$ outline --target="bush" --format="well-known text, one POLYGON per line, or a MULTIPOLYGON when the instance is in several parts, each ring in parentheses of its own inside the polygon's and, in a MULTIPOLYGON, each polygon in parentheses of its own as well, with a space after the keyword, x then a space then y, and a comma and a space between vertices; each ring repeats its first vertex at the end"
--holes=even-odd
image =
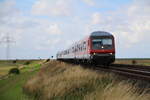
POLYGON ((17 63, 17 60, 13 60, 12 63, 15 63, 13 64, 17 63))
POLYGON ((49 62, 50 60, 51 59, 47 59, 46 62, 49 62))
POLYGON ((25 65, 29 65, 30 63, 30 61, 28 61, 23 64, 25 65))
POLYGON ((132 60, 132 64, 137 64, 136 60, 132 60))
POLYGON ((9 74, 20 74, 20 70, 17 68, 13 68, 9 70, 9 74))

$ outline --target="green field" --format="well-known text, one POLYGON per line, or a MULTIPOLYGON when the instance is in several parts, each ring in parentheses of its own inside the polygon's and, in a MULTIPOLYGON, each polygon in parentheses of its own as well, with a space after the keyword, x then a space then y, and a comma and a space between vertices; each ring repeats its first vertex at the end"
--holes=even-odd
POLYGON ((23 68, 24 69, 26 67, 31 67, 43 61, 44 60, 38 61, 40 60, 29 60, 31 61, 27 60, 17 60, 15 64, 14 61, 14 60, 9 61, 3 60, 1 60, 0 63, 0 77, 7 75, 8 73, 11 68, 17 68, 22 69, 23 68))
POLYGON ((24 94, 22 90, 22 87, 27 80, 34 75, 37 71, 33 71, 32 73, 30 72, 26 72, 19 75, 17 75, 11 76, 11 77, 4 80, 0 80, 0 99, 3 100, 25 100, 29 98, 25 95, 24 94))
POLYGON ((6 75, 10 69, 15 67, 20 68, 20 74, 18 75, 10 75, 5 79, 1 79, 0 82, 0 100, 32 100, 32 98, 30 98, 23 93, 22 88, 26 81, 31 77, 36 74, 41 66, 41 63, 42 65, 43 61, 37 61, 39 60, 35 61, 35 60, 30 61, 26 60, 21 60, 23 61, 18 61, 17 63, 13 64, 12 61, 0 61, 0 71, 1 75, 6 75), (26 63, 26 62, 31 62, 27 64, 26 63))

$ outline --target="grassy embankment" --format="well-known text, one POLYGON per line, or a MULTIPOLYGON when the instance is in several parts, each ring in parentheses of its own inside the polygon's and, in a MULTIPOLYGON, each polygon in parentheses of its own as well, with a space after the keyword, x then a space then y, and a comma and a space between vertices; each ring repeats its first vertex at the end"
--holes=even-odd
POLYGON ((41 65, 41 61, 17 61, 14 65, 14 63, 11 62, 13 61, 0 61, 0 70, 1 74, 2 72, 4 73, 0 75, 6 75, 10 69, 11 68, 16 68, 16 67, 20 69, 20 74, 18 75, 10 75, 5 79, 0 80, 0 100, 29 100, 32 98, 28 98, 22 91, 22 88, 26 81, 34 75, 36 74, 39 69, 41 65), (4 69, 6 70, 3 70, 4 69))
POLYGON ((39 100, 149 100, 150 96, 150 94, 140 93, 138 93, 138 89, 137 88, 126 81, 118 81, 115 75, 106 73, 98 73, 89 69, 82 68, 81 66, 68 64, 60 62, 54 61, 49 63, 42 67, 42 68, 38 74, 27 81, 28 82, 24 85, 23 90, 25 93, 29 95, 33 98, 39 100))
POLYGON ((136 59, 138 58, 132 58, 130 59, 116 59, 115 63, 118 64, 129 64, 142 65, 150 66, 150 59, 146 58, 148 59, 145 58, 141 59, 143 58, 136 59))

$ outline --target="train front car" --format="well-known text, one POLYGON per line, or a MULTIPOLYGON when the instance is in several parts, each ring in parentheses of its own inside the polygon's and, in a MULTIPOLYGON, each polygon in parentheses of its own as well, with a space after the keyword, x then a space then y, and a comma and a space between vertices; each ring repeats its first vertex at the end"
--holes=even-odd
POLYGON ((111 34, 107 32, 99 31, 95 32, 91 33, 91 34, 89 38, 90 47, 89 52, 91 56, 90 55, 90 60, 95 64, 99 64, 108 65, 114 62, 115 60, 115 47, 114 36, 111 34))

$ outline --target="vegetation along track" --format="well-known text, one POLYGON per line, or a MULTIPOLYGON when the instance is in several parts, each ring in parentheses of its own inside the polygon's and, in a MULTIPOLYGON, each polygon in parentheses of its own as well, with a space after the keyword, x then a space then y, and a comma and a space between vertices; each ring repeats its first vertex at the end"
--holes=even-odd
POLYGON ((109 71, 114 72, 119 74, 124 75, 128 77, 131 77, 139 79, 145 80, 150 82, 150 66, 144 66, 136 65, 132 65, 118 64, 113 64, 109 66, 109 69, 108 69, 104 66, 98 66, 97 65, 96 70, 101 70, 101 69, 105 71, 109 71))

